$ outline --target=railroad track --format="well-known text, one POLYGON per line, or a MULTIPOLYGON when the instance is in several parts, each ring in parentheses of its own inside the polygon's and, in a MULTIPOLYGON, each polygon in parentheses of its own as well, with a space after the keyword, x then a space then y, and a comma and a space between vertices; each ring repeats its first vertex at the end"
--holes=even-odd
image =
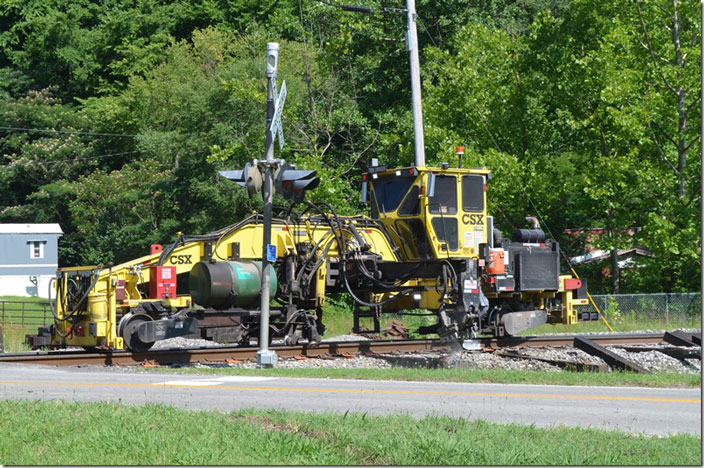
MULTIPOLYGON (((89 365, 142 365, 146 364, 165 365, 177 363, 212 363, 256 359, 257 347, 213 347, 211 348, 195 348, 155 350, 143 353, 133 353, 125 351, 92 352, 80 351, 41 351, 11 354, 0 354, 0 362, 5 362, 62 366, 89 365)), ((325 342, 315 347, 301 346, 271 346, 280 358, 289 358, 298 356, 317 357, 363 354, 381 354, 438 351, 447 351, 453 349, 451 344, 437 340, 370 340, 354 342, 325 342)), ((573 346, 576 335, 552 335, 548 336, 531 336, 504 338, 482 338, 478 340, 481 347, 496 349, 507 348, 573 346)), ((664 333, 620 333, 604 335, 587 335, 590 340, 603 346, 647 344, 660 344, 664 342, 664 333)))

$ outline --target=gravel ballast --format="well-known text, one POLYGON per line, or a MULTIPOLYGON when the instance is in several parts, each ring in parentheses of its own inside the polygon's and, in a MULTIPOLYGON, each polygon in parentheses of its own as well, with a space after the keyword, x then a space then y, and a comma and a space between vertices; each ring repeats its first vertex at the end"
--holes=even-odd
MULTIPOLYGON (((346 357, 310 358, 301 357, 297 359, 278 358, 277 367, 286 369, 303 368, 338 368, 381 369, 397 367, 472 369, 499 369, 559 372, 564 371, 561 367, 544 361, 500 356, 502 350, 542 359, 557 360, 608 367, 602 359, 570 346, 545 348, 506 348, 496 352, 466 351, 441 353, 437 352, 346 357)), ((614 346, 606 348, 653 373, 689 373, 693 374, 701 372, 701 359, 677 359, 657 351, 629 352, 614 346)), ((211 347, 224 345, 203 340, 191 340, 180 338, 173 338, 156 344, 154 349, 165 349, 177 347, 211 347)), ((255 368, 256 362, 247 360, 226 364, 193 364, 192 367, 220 367, 255 368)), ((334 337, 326 338, 323 342, 342 341, 363 341, 368 339, 355 335, 342 335, 334 337)), ((690 350, 701 353, 701 348, 687 348, 690 350)), ((653 333, 649 330, 632 333, 653 333)), ((660 345, 661 349, 672 345, 660 345)), ((686 330, 690 332, 698 332, 698 330, 686 330)), ((596 333, 593 335, 604 335, 604 333, 596 333)))

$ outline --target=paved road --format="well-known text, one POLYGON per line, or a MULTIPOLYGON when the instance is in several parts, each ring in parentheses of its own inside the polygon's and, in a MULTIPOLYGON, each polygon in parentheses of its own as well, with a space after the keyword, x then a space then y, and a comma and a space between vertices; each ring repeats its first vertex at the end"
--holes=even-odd
POLYGON ((433 414, 488 420, 503 423, 514 422, 549 427, 562 425, 603 428, 650 434, 663 434, 683 432, 701 435, 701 389, 659 389, 624 387, 583 387, 561 386, 372 381, 231 376, 213 377, 148 373, 119 372, 74 368, 58 368, 0 363, 0 399, 32 399, 80 401, 119 401, 132 404, 156 402, 194 409, 216 409, 225 411, 247 408, 287 409, 303 411, 364 412, 371 414, 403 413, 418 417, 433 414))

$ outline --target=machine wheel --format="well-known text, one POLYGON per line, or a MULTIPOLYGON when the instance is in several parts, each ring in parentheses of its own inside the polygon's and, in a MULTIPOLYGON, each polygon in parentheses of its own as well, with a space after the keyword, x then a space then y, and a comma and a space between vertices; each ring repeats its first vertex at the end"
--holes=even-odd
POLYGON ((137 329, 141 323, 153 320, 150 316, 143 314, 135 314, 129 313, 121 319, 118 329, 124 340, 125 347, 131 351, 138 353, 147 351, 153 346, 154 342, 143 342, 138 338, 137 329))
POLYGON ((287 346, 293 346, 297 345, 300 337, 294 334, 294 335, 289 336, 288 334, 284 339, 284 344, 287 346))

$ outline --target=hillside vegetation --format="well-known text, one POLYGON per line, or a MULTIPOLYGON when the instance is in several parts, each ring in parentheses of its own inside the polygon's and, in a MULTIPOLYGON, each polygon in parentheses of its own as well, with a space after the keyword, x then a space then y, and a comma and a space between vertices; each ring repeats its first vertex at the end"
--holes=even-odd
MULTIPOLYGON (((260 206, 261 200, 250 200, 236 184, 216 178, 217 170, 238 168, 264 154, 265 94, 264 60, 267 41, 281 42, 279 83, 285 78, 289 94, 283 116, 286 143, 280 157, 318 171, 323 182, 309 197, 330 202, 343 214, 367 211, 358 201, 359 176, 372 157, 389 166, 409 165, 414 160, 408 58, 404 43, 405 17, 391 12, 362 15, 341 10, 335 0, 226 1, 222 0, 8 0, 0 9, 0 222, 59 222, 65 233, 60 246, 61 265, 119 262, 147 253, 150 243, 171 243, 179 232, 198 235, 236 221, 260 206)), ((427 163, 456 162, 455 145, 466 146, 465 166, 488 165, 494 176, 489 186, 489 208, 498 226, 506 233, 525 226, 524 216, 538 214, 569 255, 583 254, 585 238, 563 235, 566 228, 604 227, 605 235, 593 241, 601 249, 645 247, 654 254, 640 261, 639 268, 621 271, 619 282, 602 273, 603 263, 581 270, 593 291, 697 291, 700 271, 699 48, 699 3, 628 0, 419 0, 418 9, 427 163), (628 227, 642 227, 633 237, 623 232, 628 227)), ((403 8, 401 1, 360 0, 364 6, 403 8)))

